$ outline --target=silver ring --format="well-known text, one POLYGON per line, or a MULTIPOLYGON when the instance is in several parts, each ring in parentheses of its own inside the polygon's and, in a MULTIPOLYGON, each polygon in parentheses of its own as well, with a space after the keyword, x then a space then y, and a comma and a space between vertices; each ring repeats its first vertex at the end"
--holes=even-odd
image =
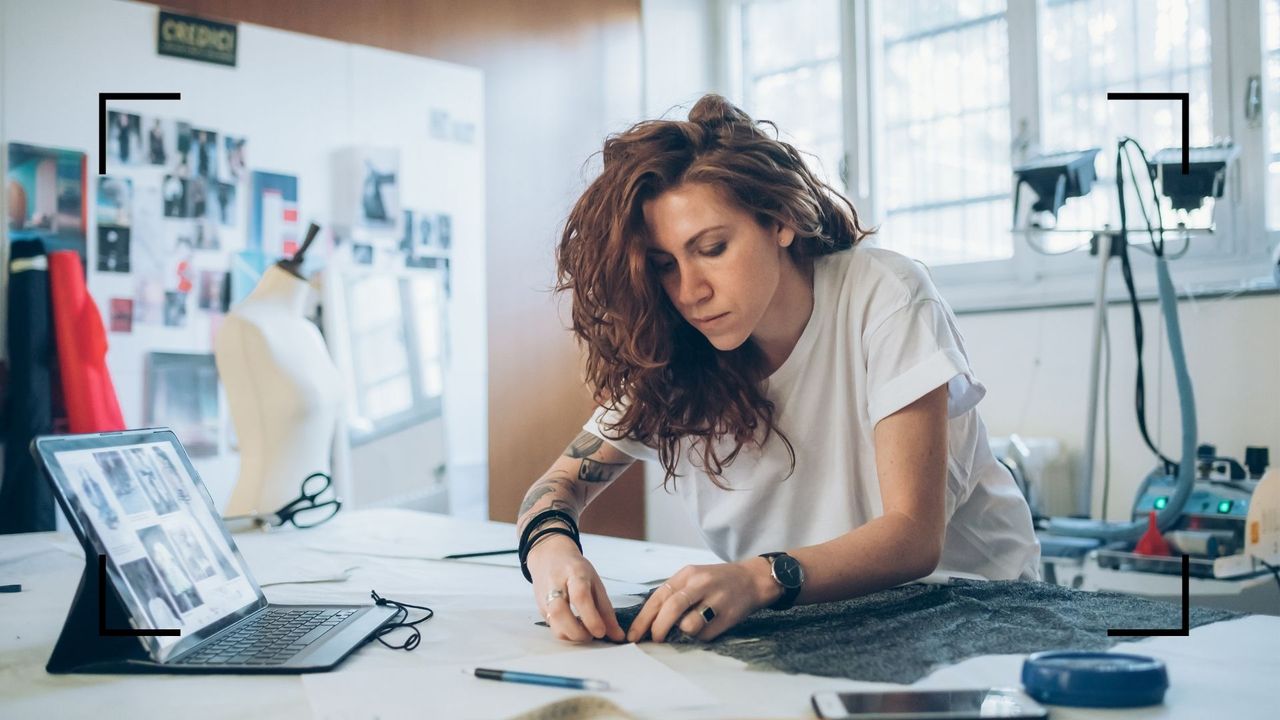
POLYGON ((707 624, 710 624, 715 617, 716 613, 711 606, 707 605, 699 612, 707 624))
POLYGON ((686 599, 686 610, 693 606, 694 602, 687 592, 682 589, 680 590, 676 590, 675 593, 682 594, 686 599))
POLYGON ((554 600, 564 598, 566 594, 564 590, 560 589, 553 589, 546 595, 545 604, 549 604, 554 600))

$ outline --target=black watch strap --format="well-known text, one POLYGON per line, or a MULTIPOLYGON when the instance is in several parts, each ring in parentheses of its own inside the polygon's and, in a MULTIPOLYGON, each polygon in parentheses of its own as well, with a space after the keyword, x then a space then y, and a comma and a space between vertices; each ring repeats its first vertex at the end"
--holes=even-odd
POLYGON ((768 609, 777 611, 786 610, 793 606, 803 587, 803 569, 801 569, 800 582, 793 586, 788 586, 779 581, 777 575, 773 570, 773 564, 778 557, 784 556, 795 562, 793 557, 784 552, 772 552, 759 555, 769 562, 773 579, 783 590, 782 596, 768 609))

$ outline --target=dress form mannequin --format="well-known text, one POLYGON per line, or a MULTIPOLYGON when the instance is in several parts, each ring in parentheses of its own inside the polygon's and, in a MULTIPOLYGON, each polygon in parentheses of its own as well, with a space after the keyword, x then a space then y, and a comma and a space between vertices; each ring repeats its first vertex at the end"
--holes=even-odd
POLYGON ((225 515, 274 511, 299 496, 302 480, 314 472, 331 473, 331 457, 342 403, 340 377, 317 327, 303 316, 310 286, 300 273, 301 257, 318 229, 313 225, 303 246, 294 258, 268 267, 255 289, 228 314, 215 340, 215 361, 226 391, 239 444, 240 472, 225 515))

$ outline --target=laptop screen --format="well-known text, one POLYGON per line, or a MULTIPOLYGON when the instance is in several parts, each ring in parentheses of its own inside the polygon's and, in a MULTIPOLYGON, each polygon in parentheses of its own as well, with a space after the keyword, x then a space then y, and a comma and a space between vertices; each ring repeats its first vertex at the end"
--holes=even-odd
POLYGON ((179 628, 181 636, 143 636, 156 661, 164 661, 181 642, 264 599, 217 515, 203 484, 199 482, 179 442, 169 431, 142 431, 101 435, 48 438, 39 443, 41 455, 80 528, 108 559, 109 574, 137 629, 179 628))

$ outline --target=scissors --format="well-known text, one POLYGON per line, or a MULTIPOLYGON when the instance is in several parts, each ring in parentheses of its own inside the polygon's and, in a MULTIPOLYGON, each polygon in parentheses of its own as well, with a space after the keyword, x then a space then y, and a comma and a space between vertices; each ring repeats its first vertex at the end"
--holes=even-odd
POLYGON ((314 472, 302 481, 301 495, 274 512, 265 514, 253 513, 223 518, 226 523, 248 523, 259 529, 268 529, 274 527, 280 527, 288 523, 299 529, 314 527, 332 518, 341 507, 341 501, 334 495, 331 499, 320 501, 320 497, 332 488, 332 480, 328 474, 321 472, 314 472))

